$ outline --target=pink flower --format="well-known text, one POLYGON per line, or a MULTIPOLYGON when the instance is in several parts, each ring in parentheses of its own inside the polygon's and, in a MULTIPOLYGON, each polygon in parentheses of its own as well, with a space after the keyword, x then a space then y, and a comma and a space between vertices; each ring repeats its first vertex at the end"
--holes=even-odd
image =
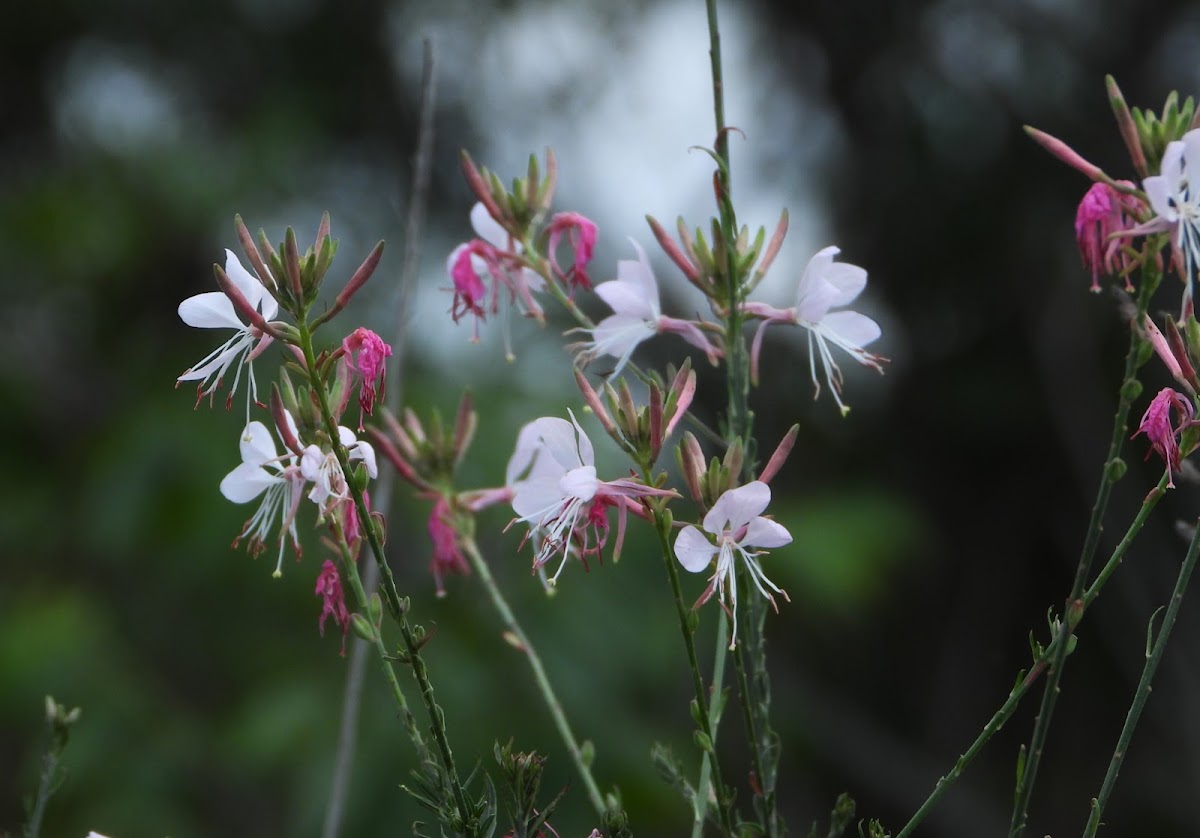
POLYGON ((761 515, 771 501, 771 490, 765 483, 755 481, 723 493, 703 519, 703 532, 693 526, 685 526, 676 538, 674 552, 681 565, 690 572, 696 573, 707 569, 715 556, 716 567, 707 587, 695 604, 702 605, 715 593, 733 623, 730 650, 736 645, 737 583, 735 573, 736 559, 740 556, 750 579, 759 592, 777 609, 775 601, 767 588, 788 599, 787 594, 766 577, 757 560, 763 551, 750 549, 756 547, 777 548, 792 542, 791 534, 783 526, 761 515), (709 535, 715 536, 715 546, 709 535))
POLYGON ((617 279, 597 284, 595 291, 610 307, 614 313, 600 321, 590 332, 593 340, 575 345, 577 363, 588 363, 603 354, 619 359, 610 376, 618 375, 640 343, 660 333, 671 332, 705 352, 710 362, 715 364, 722 353, 695 323, 663 315, 656 280, 644 249, 631 238, 638 259, 618 261, 617 279))
POLYGON ((1108 275, 1125 274, 1127 290, 1131 290, 1127 274, 1128 260, 1121 257, 1121 238, 1110 238, 1113 234, 1126 231, 1134 227, 1131 216, 1138 211, 1140 204, 1132 195, 1122 193, 1105 183, 1097 182, 1090 187, 1079 205, 1075 221, 1075 233, 1083 264, 1092 271, 1091 291, 1096 292, 1100 290, 1098 277, 1102 269, 1108 275))
POLYGON ((799 280, 794 305, 786 309, 778 309, 764 303, 750 302, 743 304, 745 314, 763 319, 752 342, 751 355, 752 377, 757 380, 759 355, 766 328, 773 323, 798 325, 807 330, 810 356, 810 376, 815 386, 815 396, 819 396, 820 386, 816 370, 816 358, 820 358, 825 378, 843 415, 850 410, 841 400, 842 374, 832 355, 829 344, 839 347, 860 363, 882 372, 882 364, 886 359, 867 351, 863 348, 880 337, 881 329, 871 317, 850 310, 830 311, 834 307, 847 305, 855 299, 866 286, 867 274, 861 267, 833 261, 840 249, 832 245, 821 250, 811 258, 799 280))
POLYGON ((562 552, 562 561, 549 581, 552 585, 561 573, 569 554, 575 550, 584 561, 588 555, 598 555, 607 542, 608 527, 607 510, 615 506, 618 511, 618 534, 615 552, 619 552, 629 508, 637 498, 676 495, 672 490, 657 489, 628 478, 603 482, 598 479, 592 444, 571 413, 571 422, 555 417, 542 417, 522 428, 508 471, 514 490, 512 505, 518 520, 528 524, 537 547, 533 567, 538 571, 556 554, 562 552))
POLYGON ((339 573, 335 564, 330 560, 325 560, 316 583, 315 594, 322 597, 322 610, 319 620, 319 632, 323 638, 325 620, 330 617, 342 628, 342 640, 341 655, 345 657, 345 643, 349 628, 350 616, 346 607, 344 593, 339 573))
POLYGON ((452 513, 447 499, 440 495, 435 503, 428 520, 428 530, 433 547, 433 558, 430 565, 430 570, 435 580, 436 594, 439 598, 444 597, 446 593, 443 582, 443 576, 450 573, 465 575, 470 574, 470 567, 461 550, 459 542, 459 535, 453 524, 452 513))
POLYGON ((586 290, 590 290, 592 285, 585 269, 592 259, 597 236, 596 224, 580 214, 572 212, 563 212, 553 216, 548 227, 549 234, 548 251, 555 272, 566 284, 581 287, 586 290), (565 234, 574 252, 574 263, 570 273, 564 273, 557 264, 556 254, 559 242, 565 234))
MULTIPOLYGON (((1164 388, 1153 399, 1143 416, 1138 429, 1130 439, 1144 433, 1151 442, 1152 451, 1156 451, 1166 463, 1168 476, 1168 486, 1174 488, 1172 474, 1180 469, 1180 452, 1177 437, 1184 429, 1192 424, 1195 411, 1190 400, 1182 394, 1170 388, 1164 388), (1171 418, 1172 410, 1177 414, 1178 421, 1177 425, 1172 425, 1171 418)), ((1147 460, 1151 452, 1147 452, 1147 460)))
POLYGON ((363 430, 362 421, 362 414, 372 414, 376 398, 383 395, 386 375, 386 358, 392 356, 392 348, 373 331, 360 327, 343 340, 342 349, 352 361, 354 369, 361 377, 359 401, 360 405, 360 421, 359 430, 363 430))
POLYGON ((545 315, 531 293, 542 288, 542 278, 525 266, 522 243, 514 239, 489 213, 483 203, 476 203, 469 214, 477 238, 456 247, 447 260, 447 270, 453 282, 454 298, 450 314, 455 322, 469 314, 475 317, 472 340, 479 340, 479 323, 499 310, 502 288, 508 290, 510 300, 516 303, 530 316, 542 321, 545 315), (487 280, 491 281, 490 299, 488 289, 487 280))

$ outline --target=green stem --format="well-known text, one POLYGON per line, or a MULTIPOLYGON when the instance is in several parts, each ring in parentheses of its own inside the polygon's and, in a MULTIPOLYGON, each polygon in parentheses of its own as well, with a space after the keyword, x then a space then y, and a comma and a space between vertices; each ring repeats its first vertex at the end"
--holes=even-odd
MULTIPOLYGON (((654 515, 655 528, 660 542, 660 548, 669 577, 681 632, 685 645, 698 712, 696 716, 701 732, 707 740, 707 747, 703 748, 710 766, 713 786, 720 811, 721 824, 726 835, 734 836, 733 799, 724 787, 715 749, 715 730, 711 725, 710 707, 697 657, 692 629, 689 623, 689 609, 684 602, 678 572, 669 538, 669 525, 663 512, 655 510, 654 515)), ((707 796, 707 789, 702 787, 697 789, 697 796, 707 796)))
POLYGON ((380 571, 381 587, 389 613, 400 630, 406 658, 416 680, 430 721, 431 729, 464 833, 472 837, 479 834, 479 826, 471 816, 464 789, 458 776, 444 723, 444 714, 436 702, 433 686, 420 651, 420 646, 406 617, 407 604, 402 602, 386 559, 378 531, 366 503, 364 492, 351 477, 353 473, 346 448, 339 441, 338 424, 329 405, 328 390, 317 371, 310 330, 302 318, 298 318, 299 343, 310 379, 309 383, 316 398, 322 421, 333 452, 346 478, 362 529, 380 571))
MULTIPOLYGON (((719 698, 722 693, 728 641, 728 623, 724 620, 718 620, 715 642, 712 687, 709 694, 719 698)), ((696 794, 692 838, 701 838, 707 809, 708 799, 707 789, 710 787, 712 778, 710 761, 702 760, 697 789, 705 792, 696 794)), ((720 700, 713 700, 709 708, 709 729, 712 733, 712 742, 715 749, 724 702, 720 700)))
POLYGON ((494 579, 473 538, 464 538, 461 543, 471 565, 491 597, 492 603, 516 641, 516 646, 527 658, 536 682, 561 738, 569 753, 583 782, 589 799, 598 816, 604 817, 606 807, 603 796, 583 755, 580 746, 571 729, 566 715, 545 671, 540 657, 524 632, 494 579))
POLYGON ((1147 259, 1137 299, 1134 321, 1130 325, 1130 342, 1108 451, 1103 468, 1100 483, 1070 594, 1066 600, 1054 658, 1049 669, 1025 764, 1018 783, 1009 833, 1010 838, 1020 838, 1026 826, 1031 797, 1058 695, 1069 644, 1067 640, 1073 633, 1082 614, 1083 603, 1081 599, 1099 542, 1103 523, 1112 488, 1122 471, 1119 465, 1119 453, 1128 434, 1127 421, 1132 402, 1139 390, 1136 374, 1143 346, 1146 342, 1142 335, 1141 323, 1152 295, 1162 276, 1147 259))
POLYGON ((1161 627, 1146 661, 1123 727, 1099 793, 1092 803, 1091 813, 1083 838, 1093 838, 1100 827, 1100 818, 1112 792, 1136 727, 1151 691, 1151 683, 1159 665, 1180 609, 1186 589, 1200 553, 1200 527, 1196 528, 1178 578, 1161 627))
MULTIPOLYGON (((1034 661, 1030 669, 1016 684, 1003 705, 993 715, 974 742, 959 758, 950 772, 939 779, 933 791, 917 811, 894 838, 907 838, 922 821, 994 734, 1000 730, 1011 716, 1021 700, 1056 655, 1063 636, 1059 633, 1034 661)), ((1107 580, 1121 563, 1132 542, 1163 495, 1169 477, 1165 473, 1157 487, 1146 496, 1138 513, 1094 582, 1081 597, 1080 617, 1096 598, 1107 580)))

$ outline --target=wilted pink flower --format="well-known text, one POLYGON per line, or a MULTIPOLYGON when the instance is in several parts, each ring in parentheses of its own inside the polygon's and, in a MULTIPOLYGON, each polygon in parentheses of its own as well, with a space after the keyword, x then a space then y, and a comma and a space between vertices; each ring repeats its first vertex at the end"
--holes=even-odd
POLYGON ((363 430, 362 415, 372 413, 376 398, 384 393, 386 373, 386 358, 392 356, 392 349, 380 336, 368 329, 360 327, 343 340, 342 349, 351 360, 353 368, 361 377, 359 401, 360 405, 360 421, 359 430, 363 430))
POLYGON ((1100 290, 1098 278, 1101 271, 1108 275, 1125 274, 1126 289, 1131 289, 1127 272, 1128 266, 1121 257, 1121 238, 1109 238, 1113 234, 1129 230, 1134 227, 1132 215, 1138 210, 1140 203, 1131 195, 1125 194, 1102 182, 1097 182, 1090 187, 1078 207, 1075 222, 1075 234, 1084 266, 1092 271, 1091 291, 1096 292, 1100 290))
POLYGON ((315 594, 322 597, 322 610, 319 620, 319 633, 323 636, 326 619, 332 617, 335 623, 341 627, 343 637, 342 641, 341 654, 344 658, 346 637, 349 630, 350 616, 345 604, 344 592, 337 567, 331 560, 325 560, 316 583, 315 594))
POLYGON ((759 592, 777 609, 775 601, 767 588, 788 599, 787 594, 766 577, 757 559, 764 552, 752 548, 776 548, 790 543, 792 538, 788 530, 776 522, 761 515, 771 501, 771 490, 765 483, 755 481, 723 493, 703 519, 703 532, 692 525, 684 527, 676 538, 674 552, 681 565, 691 573, 703 572, 716 557, 716 567, 707 587, 695 605, 702 605, 715 593, 733 623, 730 648, 736 645, 737 582, 735 575, 736 558, 740 556, 750 579, 759 592), (715 537, 715 545, 709 536, 715 537))
POLYGON ((1138 429, 1130 439, 1144 433, 1151 442, 1152 449, 1160 455, 1166 464, 1168 473, 1168 486, 1174 488, 1172 474, 1180 469, 1180 451, 1177 438, 1181 431, 1192 423, 1194 411, 1191 401, 1182 394, 1170 388, 1164 388, 1153 399, 1143 416, 1138 429), (1174 426, 1171 421, 1172 410, 1176 413, 1178 421, 1174 426))
POLYGON ((445 596, 443 577, 450 573, 468 576, 470 567, 460 548, 459 535, 453 525, 452 514, 448 501, 444 496, 439 496, 435 503, 428 520, 428 530, 433 547, 433 556, 430 566, 430 570, 435 580, 436 594, 439 598, 445 596))
POLYGON ((548 227, 549 234, 548 251, 555 272, 566 284, 581 287, 587 291, 593 286, 585 270, 592 258, 597 237, 597 228, 594 222, 575 212, 563 212, 553 216, 548 227), (565 234, 574 252, 574 264, 569 274, 562 271, 559 267, 556 256, 558 245, 565 234))

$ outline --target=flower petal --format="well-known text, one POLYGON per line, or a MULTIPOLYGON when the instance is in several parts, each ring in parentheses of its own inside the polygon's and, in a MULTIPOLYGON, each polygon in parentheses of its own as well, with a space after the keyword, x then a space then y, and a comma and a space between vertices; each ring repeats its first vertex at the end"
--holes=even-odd
POLYGON ((278 454, 274 439, 270 431, 262 422, 252 421, 246 426, 240 439, 240 451, 244 463, 260 467, 269 461, 277 458, 278 454))
POLYGON ((736 530, 748 524, 765 510, 771 499, 771 492, 768 486, 760 481, 755 481, 723 493, 706 515, 703 521, 704 530, 714 534, 720 534, 726 530, 736 530))
POLYGON ((221 481, 220 488, 221 494, 233 503, 245 503, 257 497, 272 484, 282 482, 283 478, 268 472, 259 466, 249 463, 242 463, 225 476, 221 481))
POLYGON ((635 282, 619 279, 601 283, 595 287, 595 293, 608 304, 615 314, 647 321, 656 320, 659 315, 659 303, 656 291, 652 297, 648 297, 645 288, 635 282))
POLYGON ((508 252, 520 253, 522 249, 520 242, 512 242, 509 233, 491 216, 483 202, 476 202, 470 212, 470 220, 473 228, 478 236, 500 250, 508 252))
POLYGON ((751 521, 748 526, 746 534, 740 543, 744 547, 778 548, 792 542, 792 537, 787 529, 775 521, 760 516, 751 521))
POLYGON ((231 328, 240 331, 246 327, 239 319, 229 298, 223 292, 206 292, 188 298, 181 302, 178 308, 179 315, 185 324, 197 328, 231 328))
POLYGON ((855 311, 839 311, 826 314, 821 322, 822 330, 831 340, 842 346, 862 347, 881 337, 881 327, 871 318, 855 311))
POLYGON ((683 528, 678 535, 674 544, 674 550, 676 557, 682 566, 689 572, 696 573, 703 571, 709 566, 713 557, 718 551, 708 538, 695 527, 690 525, 683 528))

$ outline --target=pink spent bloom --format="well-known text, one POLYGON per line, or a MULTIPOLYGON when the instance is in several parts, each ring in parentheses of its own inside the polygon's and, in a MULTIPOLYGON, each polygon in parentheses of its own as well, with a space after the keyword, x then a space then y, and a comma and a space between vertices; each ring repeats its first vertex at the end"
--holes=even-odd
POLYGON ((603 354, 619 359, 610 376, 616 376, 630 359, 638 344, 658 334, 668 332, 677 334, 690 344, 704 351, 710 362, 715 364, 722 353, 695 323, 663 315, 656 278, 643 248, 631 238, 631 242, 637 254, 637 260, 618 260, 617 279, 597 284, 595 291, 615 312, 601 321, 590 332, 592 340, 576 345, 578 363, 588 363, 603 354))
POLYGON ((875 321, 866 315, 851 310, 831 311, 834 307, 850 304, 866 286, 867 272, 861 267, 833 260, 841 249, 831 246, 818 251, 810 260, 800 277, 793 306, 782 310, 761 302, 746 302, 742 307, 745 314, 763 319, 754 337, 751 350, 752 377, 757 380, 759 356, 766 327, 774 323, 797 325, 807 330, 810 356, 810 376, 815 388, 814 398, 819 396, 821 387, 816 373, 816 360, 820 358, 826 381, 843 415, 850 411, 841 399, 842 373, 832 355, 829 344, 839 347, 859 363, 882 372, 882 364, 886 359, 863 349, 881 336, 881 329, 875 321))
POLYGON ((1084 266, 1092 271, 1091 292, 1100 292, 1098 279, 1101 269, 1108 275, 1125 274, 1126 290, 1132 290, 1127 274, 1128 260, 1120 258, 1122 240, 1112 236, 1134 228, 1133 217, 1141 205, 1132 195, 1125 194, 1102 182, 1097 182, 1090 187, 1078 207, 1075 222, 1076 239, 1084 266))
POLYGON ((544 417, 527 424, 519 434, 517 448, 509 464, 508 473, 514 489, 512 505, 518 520, 527 524, 537 547, 532 568, 539 570, 556 554, 561 552, 562 560, 549 582, 554 585, 573 549, 584 561, 588 555, 598 555, 605 545, 608 531, 607 508, 615 506, 618 511, 618 543, 624 530, 628 509, 638 498, 675 496, 676 492, 651 487, 629 478, 604 482, 598 479, 592 444, 571 413, 571 422, 555 417, 544 417))
POLYGON ((1177 438, 1182 431, 1193 423, 1194 409, 1191 401, 1184 395, 1170 388, 1164 388, 1152 400, 1141 420, 1138 430, 1132 435, 1130 439, 1144 433, 1150 441, 1152 448, 1146 455, 1148 460, 1151 451, 1156 451, 1162 458, 1167 466, 1168 486, 1174 488, 1172 473, 1180 470, 1180 451, 1177 438), (1171 418, 1172 410, 1177 414, 1178 424, 1172 425, 1171 418))
POLYGON ((326 619, 332 617, 334 621, 342 630, 341 656, 345 657, 345 646, 350 623, 350 616, 345 603, 344 592, 337 567, 332 560, 326 560, 316 581, 315 594, 322 597, 322 611, 318 622, 319 632, 323 638, 326 619))
POLYGON ((676 538, 674 551, 679 562, 688 572, 697 573, 707 569, 715 556, 716 567, 707 587, 693 607, 697 607, 708 601, 715 593, 732 622, 730 650, 737 645, 737 584, 735 572, 736 559, 740 556, 751 581, 760 593, 778 610, 776 603, 768 588, 790 601, 786 593, 766 577, 757 559, 764 552, 753 548, 777 548, 790 543, 793 539, 786 528, 761 514, 771 502, 771 490, 765 483, 755 481, 724 492, 705 516, 702 523, 704 532, 692 525, 684 527, 676 538))
POLYGON ((581 287, 585 290, 590 290, 593 285, 585 269, 592 259, 597 238, 597 227, 594 222, 577 212, 561 212, 553 216, 548 227, 549 234, 548 251, 555 272, 566 285, 581 287), (564 234, 574 251, 574 262, 569 274, 564 272, 559 268, 556 257, 558 245, 564 234))
POLYGON ((363 431, 362 414, 372 414, 376 398, 383 396, 386 376, 386 359, 392 355, 392 349, 379 335, 368 329, 360 327, 343 340, 342 349, 353 362, 352 366, 361 378, 359 401, 360 407, 360 421, 359 430, 363 431))
POLYGON ((460 547, 459 535, 453 524, 451 508, 445 496, 439 496, 432 509, 427 525, 429 534, 433 547, 433 556, 430 566, 430 571, 434 578, 437 597, 442 598, 446 593, 443 581, 445 575, 450 574, 469 575, 470 567, 460 547))

